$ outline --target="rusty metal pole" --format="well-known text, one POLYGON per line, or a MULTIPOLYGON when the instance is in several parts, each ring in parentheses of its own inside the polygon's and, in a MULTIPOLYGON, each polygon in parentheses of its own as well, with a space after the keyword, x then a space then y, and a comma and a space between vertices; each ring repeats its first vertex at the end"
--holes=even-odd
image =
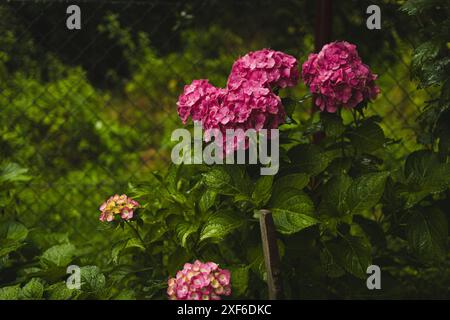
POLYGON ((280 257, 277 242, 276 231, 271 212, 268 210, 260 210, 260 223, 262 243, 264 257, 267 274, 268 291, 270 300, 282 299, 282 289, 281 268, 280 257))
MULTIPOLYGON (((315 52, 319 52, 323 46, 331 41, 332 37, 331 28, 332 30, 332 0, 316 0, 316 8, 315 31, 315 52)), ((313 143, 318 144, 324 137, 324 132, 319 132, 313 135, 313 143)), ((318 110, 315 104, 315 99, 314 94, 312 98, 311 114, 318 110)))
POLYGON ((331 41, 332 16, 332 0, 316 0, 316 10, 315 33, 315 51, 319 52, 322 47, 327 43, 331 41))

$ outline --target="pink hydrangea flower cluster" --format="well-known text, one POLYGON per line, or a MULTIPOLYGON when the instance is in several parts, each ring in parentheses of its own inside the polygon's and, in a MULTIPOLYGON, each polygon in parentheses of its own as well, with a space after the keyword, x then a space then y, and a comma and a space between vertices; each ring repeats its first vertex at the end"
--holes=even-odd
POLYGON ((359 56, 355 45, 344 41, 342 42, 335 42, 325 45, 318 54, 310 54, 307 61, 302 65, 302 76, 305 83, 309 87, 311 92, 316 95, 315 100, 315 104, 323 111, 334 113, 339 107, 354 108, 361 102, 376 98, 380 91, 379 87, 374 84, 378 75, 372 74, 368 66, 364 64, 359 56))
POLYGON ((296 85, 299 77, 298 65, 295 58, 285 53, 267 49, 251 52, 237 60, 233 65, 226 88, 218 88, 212 85, 206 80, 194 80, 191 84, 184 87, 184 91, 180 96, 177 103, 179 115, 184 124, 190 116, 194 121, 201 121, 204 130, 219 129, 225 139, 226 129, 240 129, 244 130, 253 129, 257 131, 261 129, 272 129, 276 128, 285 121, 285 113, 280 97, 273 92, 274 87, 283 88, 296 85))
POLYGON ((239 87, 240 83, 247 80, 258 82, 265 87, 277 87, 284 88, 297 85, 299 74, 297 60, 293 57, 282 52, 265 49, 262 50, 251 52, 237 60, 233 65, 228 81, 227 86, 233 89, 239 87))
POLYGON ((105 221, 110 222, 114 220, 116 216, 120 216, 120 218, 124 220, 128 220, 132 219, 134 214, 134 210, 140 207, 139 203, 131 198, 128 197, 124 194, 120 195, 116 195, 112 196, 100 206, 99 210, 101 211, 100 217, 100 221, 104 222, 105 221))
POLYGON ((168 285, 167 292, 169 299, 174 300, 221 300, 220 295, 229 296, 231 293, 231 285, 230 280, 231 276, 229 270, 219 268, 217 264, 213 262, 209 262, 203 263, 197 260, 193 264, 189 263, 185 264, 183 269, 177 272, 176 277, 168 279, 168 285))

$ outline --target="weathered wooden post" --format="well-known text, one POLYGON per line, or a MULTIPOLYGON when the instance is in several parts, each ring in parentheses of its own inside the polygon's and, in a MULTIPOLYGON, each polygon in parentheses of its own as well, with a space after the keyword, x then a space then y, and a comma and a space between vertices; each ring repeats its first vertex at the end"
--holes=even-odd
POLYGON ((270 300, 282 299, 282 289, 281 268, 280 257, 277 242, 276 231, 271 212, 268 210, 260 210, 260 223, 262 243, 264 257, 267 274, 268 291, 270 300))

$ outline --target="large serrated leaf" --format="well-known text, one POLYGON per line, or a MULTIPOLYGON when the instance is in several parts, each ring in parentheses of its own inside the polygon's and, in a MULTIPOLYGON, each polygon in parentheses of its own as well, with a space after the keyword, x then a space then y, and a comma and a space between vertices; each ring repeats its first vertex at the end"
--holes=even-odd
POLYGON ((335 152, 331 151, 325 151, 316 145, 302 144, 294 147, 288 151, 288 155, 292 162, 294 166, 300 170, 300 171, 309 175, 315 175, 325 170, 332 160, 337 156, 335 152))
POLYGON ((17 284, 16 286, 12 286, 0 288, 0 300, 18 300, 21 290, 19 286, 17 284))
POLYGON ((279 232, 286 234, 291 234, 318 223, 318 220, 312 216, 314 212, 314 206, 312 200, 305 194, 296 190, 292 190, 289 192, 283 193, 273 201, 272 213, 274 222, 279 232))
POLYGON ((338 242, 328 244, 329 249, 337 263, 348 272, 359 278, 364 278, 367 276, 366 272, 367 268, 371 263, 371 247, 369 242, 365 238, 352 236, 344 236, 339 239, 338 242))
POLYGON ((193 223, 186 222, 182 222, 177 225, 176 228, 177 237, 180 242, 182 247, 187 248, 187 242, 190 236, 197 232, 198 228, 197 224, 193 223))
POLYGON ((226 236, 235 229, 239 227, 243 224, 244 220, 240 217, 228 211, 219 211, 209 216, 201 231, 200 236, 200 241, 203 241, 207 239, 214 242, 218 242, 224 239, 225 235, 226 236))
POLYGON ((215 166, 209 171, 203 174, 204 183, 205 183, 207 187, 219 194, 228 195, 251 194, 252 189, 250 185, 251 183, 246 174, 245 170, 242 166, 236 165, 231 166, 215 166))
POLYGON ((342 174, 341 175, 331 178, 325 185, 322 192, 322 198, 321 202, 319 206, 319 212, 321 215, 338 216, 346 213, 346 203, 347 191, 352 183, 352 179, 348 175, 342 174))
POLYGON ((43 253, 41 257, 41 264, 46 267, 65 267, 69 265, 73 258, 75 254, 75 247, 71 244, 60 244, 62 245, 57 245, 50 248, 43 253))
POLYGON ((450 183, 450 164, 441 162, 439 159, 438 155, 429 151, 421 150, 423 151, 416 151, 409 155, 405 163, 404 173, 408 187, 408 190, 402 194, 406 201, 405 208, 410 208, 427 196, 431 194, 441 192, 447 189, 450 183))
POLYGON ((201 212, 205 212, 211 208, 214 204, 215 201, 217 197, 217 192, 212 190, 206 190, 202 195, 199 202, 199 207, 201 211, 201 212))
POLYGON ((281 194, 289 190, 296 189, 300 191, 305 187, 306 187, 309 181, 309 175, 302 173, 296 173, 283 176, 275 181, 273 185, 273 192, 272 197, 277 198, 281 194))
POLYGON ((12 240, 17 241, 21 241, 25 240, 28 235, 28 230, 23 224, 16 222, 10 222, 5 225, 6 229, 6 238, 12 240))
POLYGON ((82 290, 88 292, 96 292, 104 288, 106 281, 105 276, 101 273, 99 268, 96 266, 85 266, 80 269, 82 285, 82 290))
POLYGON ((248 287, 249 279, 249 271, 250 267, 248 266, 239 266, 237 267, 232 267, 230 268, 231 276, 231 284, 233 288, 233 295, 236 296, 243 296, 246 292, 248 287))
POLYGON ((386 180, 389 175, 389 172, 378 172, 374 173, 369 173, 359 177, 353 181, 351 185, 348 190, 346 200, 348 212, 353 214, 356 213, 360 213, 365 210, 373 208, 379 201, 383 193, 386 180))
POLYGON ((409 218, 407 224, 407 236, 409 245, 415 254, 420 258, 426 261, 435 261, 444 260, 447 254, 448 222, 444 214, 438 208, 422 208, 422 211, 414 211, 409 218))
POLYGON ((265 176, 263 176, 258 179, 255 185, 255 188, 252 194, 252 199, 255 203, 257 207, 261 207, 265 205, 269 200, 271 196, 272 192, 272 190, 273 176, 269 175, 265 176))
POLYGON ((44 287, 41 281, 37 278, 34 278, 28 282, 22 289, 21 296, 22 294, 22 298, 27 299, 41 299, 44 291, 44 287))

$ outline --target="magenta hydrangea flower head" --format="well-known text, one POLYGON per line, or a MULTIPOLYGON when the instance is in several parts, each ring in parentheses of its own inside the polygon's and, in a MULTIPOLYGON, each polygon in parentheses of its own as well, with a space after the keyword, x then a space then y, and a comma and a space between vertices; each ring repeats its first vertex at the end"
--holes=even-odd
POLYGON ((100 217, 100 221, 104 222, 105 221, 110 222, 114 220, 118 217, 123 220, 129 220, 133 218, 135 210, 140 207, 139 203, 131 198, 128 197, 124 194, 120 195, 116 195, 112 196, 100 206, 99 210, 101 211, 100 217))
POLYGON ((315 96, 315 104, 323 111, 334 113, 339 108, 354 108, 362 102, 368 101, 376 98, 380 91, 379 87, 374 83, 378 76, 371 72, 368 66, 364 64, 359 56, 355 45, 344 41, 342 42, 335 42, 325 45, 318 54, 310 54, 307 61, 302 65, 302 75, 304 82, 315 96))
POLYGON ((227 296, 231 295, 231 276, 228 270, 219 268, 217 264, 213 262, 203 263, 197 259, 193 264, 189 263, 185 264, 182 270, 178 271, 175 277, 168 280, 167 294, 169 299, 174 300, 220 300, 222 295, 227 296))
POLYGON ((284 88, 294 86, 297 84, 299 77, 298 65, 297 61, 294 57, 279 51, 276 51, 268 49, 262 49, 262 50, 251 52, 240 58, 234 63, 228 81, 227 87, 232 89, 240 85, 240 82, 247 80, 256 81, 262 86, 267 87, 277 87, 284 88))
MULTIPOLYGON (((179 115, 184 124, 190 116, 194 121, 201 121, 204 130, 220 130, 224 139, 223 148, 226 153, 236 150, 241 144, 236 142, 231 149, 225 145, 226 129, 243 130, 252 129, 258 131, 262 129, 275 129, 285 121, 286 114, 279 96, 273 92, 273 88, 283 88, 296 85, 299 77, 298 64, 295 58, 282 52, 266 49, 257 51, 251 52, 238 59, 234 64, 228 79, 226 88, 216 88, 206 80, 195 80, 189 85, 185 86, 184 91, 180 96, 177 103, 179 115)), ((244 147, 249 146, 245 142, 244 147)))

